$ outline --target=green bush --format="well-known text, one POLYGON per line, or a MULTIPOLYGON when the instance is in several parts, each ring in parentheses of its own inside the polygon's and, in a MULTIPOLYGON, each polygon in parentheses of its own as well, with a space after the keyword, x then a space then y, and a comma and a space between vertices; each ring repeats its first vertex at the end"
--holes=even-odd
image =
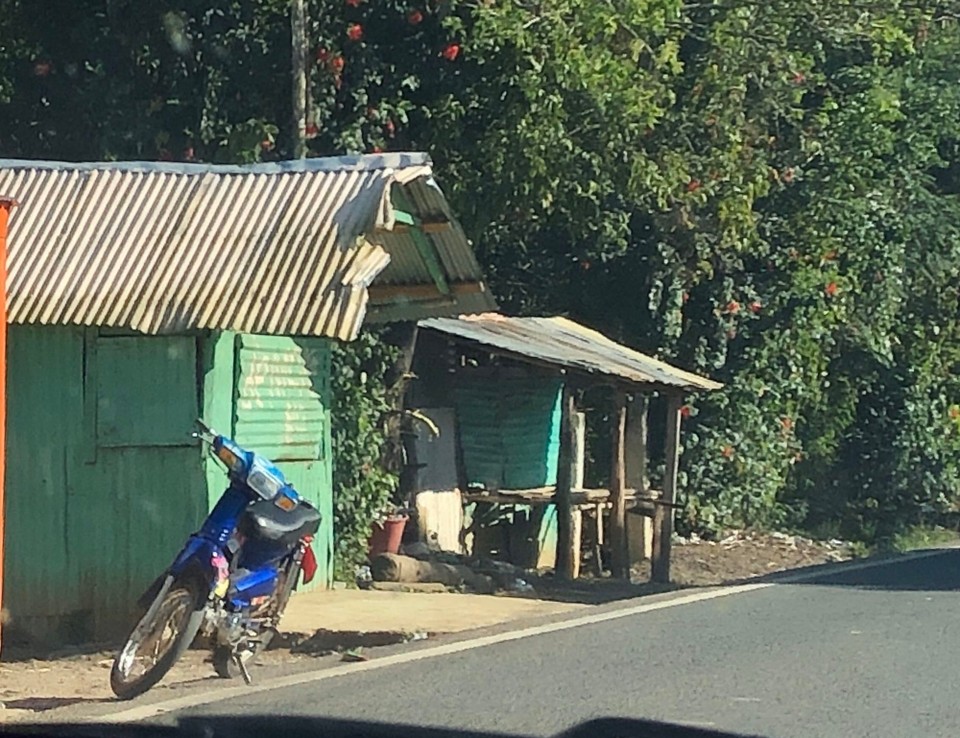
POLYGON ((385 510, 397 486, 398 476, 385 469, 380 459, 386 437, 386 418, 392 407, 387 379, 396 363, 398 350, 382 340, 381 331, 366 330, 353 343, 335 343, 332 356, 331 409, 333 464, 334 534, 335 538, 334 566, 335 578, 340 581, 353 581, 355 567, 364 561, 373 520, 385 510))

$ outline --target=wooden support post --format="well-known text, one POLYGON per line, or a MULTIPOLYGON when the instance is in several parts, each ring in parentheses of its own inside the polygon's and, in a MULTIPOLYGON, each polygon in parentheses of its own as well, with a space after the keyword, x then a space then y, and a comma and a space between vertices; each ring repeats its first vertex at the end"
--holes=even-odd
POLYGON ((673 503, 675 502, 679 461, 682 396, 678 394, 668 396, 666 426, 665 451, 665 467, 662 499, 665 505, 657 505, 655 522, 653 555, 651 577, 654 582, 670 583, 670 562, 674 517, 673 503))
POLYGON ((562 395, 560 435, 555 502, 557 509, 557 544, 555 572, 558 577, 572 580, 577 574, 579 558, 579 533, 571 498, 574 447, 575 443, 573 417, 576 411, 574 390, 566 380, 563 387, 562 395))
POLYGON ((627 487, 637 490, 639 495, 644 496, 649 490, 648 467, 648 451, 647 447, 648 439, 648 415, 649 397, 644 394, 639 394, 633 397, 628 407, 625 456, 626 479, 627 487))
MULTIPOLYGON (((647 497, 650 492, 648 473, 648 419, 649 397, 645 394, 635 394, 628 404, 625 455, 626 481, 628 489, 636 489, 638 497, 647 497)), ((630 566, 639 564, 652 557, 653 518, 636 514, 628 514, 627 521, 628 554, 630 566)))
POLYGON ((576 508, 572 511, 571 520, 571 533, 570 557, 571 565, 568 578, 572 580, 579 578, 581 566, 581 554, 583 523, 583 513, 580 508, 576 508))
POLYGON ((308 89, 306 56, 307 52, 307 20, 304 0, 291 0, 291 46, 292 68, 292 121, 293 125, 292 136, 292 154, 295 159, 305 158, 307 150, 306 137, 308 89))
POLYGON ((574 412, 572 416, 572 435, 573 451, 571 461, 572 468, 571 473, 571 490, 582 490, 585 478, 586 420, 585 412, 574 412))
POLYGON ((614 407, 612 419, 611 449, 610 496, 612 505, 610 515, 611 570, 615 577, 628 579, 630 575, 626 541, 625 433, 626 429, 626 395, 623 389, 617 387, 614 391, 614 407))
POLYGON ((595 575, 598 577, 602 576, 603 572, 602 550, 604 542, 603 512, 604 504, 597 504, 595 507, 595 532, 594 561, 595 575))

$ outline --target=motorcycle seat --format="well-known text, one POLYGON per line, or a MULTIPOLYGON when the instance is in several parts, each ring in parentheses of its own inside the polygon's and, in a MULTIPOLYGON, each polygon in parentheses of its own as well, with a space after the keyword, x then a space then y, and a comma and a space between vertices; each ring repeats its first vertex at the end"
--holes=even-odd
POLYGON ((287 545, 293 545, 306 536, 315 534, 319 528, 322 516, 319 511, 307 502, 303 501, 291 511, 284 511, 270 501, 262 500, 250 505, 244 513, 251 526, 253 536, 262 540, 273 541, 287 545))

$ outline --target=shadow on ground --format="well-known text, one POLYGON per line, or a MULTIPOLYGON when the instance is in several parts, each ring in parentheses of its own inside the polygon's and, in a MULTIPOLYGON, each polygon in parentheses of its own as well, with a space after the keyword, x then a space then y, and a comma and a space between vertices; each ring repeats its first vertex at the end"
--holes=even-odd
POLYGON ((853 588, 863 590, 896 591, 960 591, 960 548, 920 550, 911 554, 898 554, 879 556, 874 559, 886 565, 864 568, 862 563, 871 559, 806 567, 755 578, 744 582, 781 582, 789 584, 853 588), (917 553, 930 554, 916 557, 917 553), (794 580, 802 575, 803 579, 794 580))
POLYGON ((657 584, 650 582, 629 582, 606 578, 586 578, 568 582, 548 576, 533 580, 534 592, 514 596, 525 596, 554 601, 587 604, 603 604, 672 591, 757 583, 778 583, 852 588, 866 590, 905 591, 960 591, 960 548, 922 550, 930 556, 917 557, 915 551, 908 554, 893 554, 841 562, 832 562, 788 569, 752 577, 733 578, 709 584, 657 584), (885 565, 864 568, 863 563, 874 561, 885 565))
POLYGON ((686 584, 660 584, 652 582, 631 582, 609 578, 583 578, 573 581, 566 581, 550 576, 542 576, 534 579, 530 582, 534 588, 532 592, 521 594, 512 593, 508 596, 520 596, 543 600, 577 604, 586 604, 597 605, 688 588, 686 584))
POLYGON ((378 631, 366 632, 320 629, 311 635, 292 633, 283 633, 270 643, 270 650, 288 650, 292 653, 319 656, 327 655, 332 653, 357 649, 380 647, 426 638, 428 634, 415 634, 398 631, 378 631))
POLYGON ((3 701, 4 709, 25 710, 40 712, 80 704, 104 703, 111 700, 102 698, 70 697, 30 697, 3 701))

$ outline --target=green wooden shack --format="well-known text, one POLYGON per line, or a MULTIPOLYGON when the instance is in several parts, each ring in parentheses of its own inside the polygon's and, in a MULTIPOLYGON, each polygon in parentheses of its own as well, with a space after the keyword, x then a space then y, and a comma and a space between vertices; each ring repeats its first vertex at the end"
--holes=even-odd
POLYGON ((449 551, 503 559, 526 568, 552 569, 575 578, 579 574, 581 549, 587 549, 598 575, 606 564, 624 576, 631 558, 652 557, 656 573, 659 560, 669 562, 669 533, 675 500, 681 398, 690 393, 716 390, 722 385, 638 352, 566 317, 521 317, 489 314, 421 320, 412 370, 415 376, 405 399, 409 408, 432 421, 440 433, 407 432, 416 474, 411 476, 409 495, 416 500, 420 536, 449 551), (576 410, 576 399, 589 389, 605 391, 611 397, 611 466, 608 480, 601 487, 589 487, 586 478, 586 416, 576 410), (666 411, 668 440, 663 445, 664 474, 662 491, 650 488, 647 472, 647 403, 654 393, 666 411), (656 538, 665 542, 665 556, 644 553, 656 538))
POLYGON ((324 525, 314 545, 321 568, 318 587, 331 584, 333 547, 329 377, 332 340, 353 340, 365 320, 385 322, 487 310, 493 303, 467 241, 433 178, 430 161, 424 154, 387 154, 240 167, 143 163, 73 164, 0 160, 0 188, 21 202, 10 221, 8 257, 9 348, 4 603, 9 619, 4 641, 51 645, 113 638, 126 626, 137 595, 168 563, 223 490, 225 478, 188 435, 197 416, 276 461, 298 489, 324 512, 324 525))

